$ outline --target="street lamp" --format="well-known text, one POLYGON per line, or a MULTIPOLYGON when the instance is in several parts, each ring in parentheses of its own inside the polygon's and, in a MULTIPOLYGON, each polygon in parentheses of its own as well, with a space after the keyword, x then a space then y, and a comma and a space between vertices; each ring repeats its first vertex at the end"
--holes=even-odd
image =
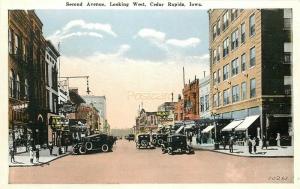
POLYGON ((214 110, 212 110, 213 121, 214 125, 214 131, 215 129, 214 136, 215 134, 214 139, 214 145, 215 149, 218 149, 219 148, 218 144, 219 146, 217 138, 217 127, 215 117, 216 115, 216 111, 214 110))

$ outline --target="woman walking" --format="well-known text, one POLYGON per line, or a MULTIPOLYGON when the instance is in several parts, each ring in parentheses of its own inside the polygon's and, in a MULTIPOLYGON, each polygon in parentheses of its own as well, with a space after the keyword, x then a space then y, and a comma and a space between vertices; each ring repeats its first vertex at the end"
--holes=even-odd
POLYGON ((30 157, 30 163, 33 164, 34 154, 32 147, 30 147, 29 155, 30 157))
POLYGON ((36 162, 39 163, 39 156, 40 158, 39 152, 39 148, 37 148, 36 151, 36 162))

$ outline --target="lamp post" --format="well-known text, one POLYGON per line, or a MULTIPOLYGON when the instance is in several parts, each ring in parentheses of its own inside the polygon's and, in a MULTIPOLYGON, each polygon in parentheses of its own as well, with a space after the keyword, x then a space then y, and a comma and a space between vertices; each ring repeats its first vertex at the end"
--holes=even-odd
POLYGON ((216 111, 214 110, 212 110, 213 121, 214 125, 214 132, 215 130, 214 135, 215 135, 214 138, 214 145, 215 149, 219 149, 219 146, 217 138, 217 127, 215 118, 216 114, 216 111))

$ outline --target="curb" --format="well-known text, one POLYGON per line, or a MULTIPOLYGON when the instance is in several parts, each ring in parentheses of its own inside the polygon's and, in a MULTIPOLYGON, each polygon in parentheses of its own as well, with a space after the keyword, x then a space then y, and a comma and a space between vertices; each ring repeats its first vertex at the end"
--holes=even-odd
POLYGON ((49 163, 56 160, 69 155, 73 152, 69 152, 67 153, 66 153, 57 157, 54 158, 46 162, 40 163, 39 164, 25 165, 19 164, 21 165, 9 165, 9 167, 28 167, 37 166, 41 166, 49 163))
POLYGON ((213 149, 197 148, 193 147, 194 150, 209 151, 217 153, 224 154, 228 155, 241 157, 252 158, 294 158, 294 156, 284 156, 280 155, 276 156, 258 156, 252 155, 254 156, 246 155, 240 155, 232 153, 228 153, 220 151, 212 150, 213 149))

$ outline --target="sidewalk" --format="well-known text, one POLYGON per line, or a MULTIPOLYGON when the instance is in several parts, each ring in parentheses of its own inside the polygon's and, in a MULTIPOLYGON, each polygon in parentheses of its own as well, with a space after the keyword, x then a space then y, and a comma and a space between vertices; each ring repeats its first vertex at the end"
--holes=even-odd
POLYGON ((269 146, 268 149, 261 149, 261 145, 257 147, 257 151, 254 155, 254 153, 250 154, 248 151, 248 146, 242 146, 234 145, 233 148, 233 153, 229 153, 229 146, 227 145, 225 150, 223 149, 223 145, 219 145, 220 150, 215 150, 214 148, 214 144, 203 144, 201 145, 196 143, 196 138, 193 138, 193 140, 191 146, 196 150, 206 150, 213 151, 218 153, 222 153, 230 155, 240 156, 249 157, 293 157, 294 153, 293 146, 284 146, 280 147, 274 146, 269 146))
POLYGON ((46 164, 49 164, 50 162, 60 158, 68 155, 72 153, 72 146, 68 146, 68 151, 60 155, 58 155, 58 147, 54 147, 53 150, 51 157, 49 149, 40 149, 40 155, 39 162, 40 163, 36 162, 36 158, 34 156, 34 160, 33 165, 30 161, 29 154, 29 152, 20 153, 15 155, 15 162, 13 163, 11 163, 10 158, 10 156, 8 157, 9 167, 23 167, 38 166, 46 164))

